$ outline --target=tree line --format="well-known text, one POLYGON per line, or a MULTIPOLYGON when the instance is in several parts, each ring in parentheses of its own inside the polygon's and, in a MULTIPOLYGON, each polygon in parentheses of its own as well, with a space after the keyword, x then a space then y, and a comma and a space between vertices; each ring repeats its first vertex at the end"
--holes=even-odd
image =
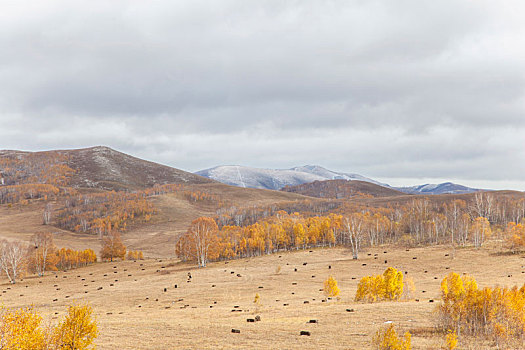
MULTIPOLYGON (((20 241, 10 241, 4 240, 0 241, 0 270, 7 278, 9 282, 13 284, 27 273, 35 274, 40 277, 44 275, 47 271, 68 270, 83 267, 97 262, 97 256, 92 249, 76 250, 65 248, 58 249, 54 244, 52 234, 48 233, 37 233, 32 236, 28 244, 20 241)), ((100 253, 100 257, 102 261, 112 261, 116 259, 140 260, 144 259, 142 251, 127 251, 118 232, 113 232, 102 239, 102 247, 100 253)))
POLYGON ((481 193, 472 207, 462 200, 456 200, 444 203, 437 211, 427 199, 417 199, 399 208, 366 208, 346 214, 331 213, 327 215, 307 216, 297 212, 291 214, 282 210, 246 226, 222 224, 229 221, 220 215, 215 218, 200 218, 192 222, 187 232, 181 236, 176 244, 176 254, 184 261, 195 261, 201 266, 205 266, 207 261, 241 258, 273 253, 279 251, 303 249, 340 245, 350 247, 356 260, 363 247, 387 244, 401 244, 405 246, 440 244, 481 247, 486 240, 494 236, 505 239, 515 250, 525 244, 525 230, 521 208, 522 201, 517 201, 518 211, 509 210, 514 221, 501 226, 500 221, 490 207, 485 207, 486 200, 481 193))

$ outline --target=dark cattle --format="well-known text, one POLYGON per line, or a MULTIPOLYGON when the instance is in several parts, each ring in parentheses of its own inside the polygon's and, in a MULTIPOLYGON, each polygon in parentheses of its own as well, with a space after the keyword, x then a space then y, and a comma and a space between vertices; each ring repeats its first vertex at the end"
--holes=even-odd
POLYGON ((233 329, 232 328, 231 333, 235 333, 239 334, 240 332, 241 331, 237 329, 233 329))
POLYGON ((354 309, 346 309, 346 312, 354 312, 354 309))
POLYGON ((315 319, 312 319, 307 322, 309 323, 317 323, 319 322, 315 319))
POLYGON ((255 321, 255 319, 248 318, 247 321, 247 322, 252 323, 256 322, 255 321))
POLYGON ((301 336, 306 335, 304 336, 309 336, 311 335, 309 331, 300 331, 300 334, 301 336))

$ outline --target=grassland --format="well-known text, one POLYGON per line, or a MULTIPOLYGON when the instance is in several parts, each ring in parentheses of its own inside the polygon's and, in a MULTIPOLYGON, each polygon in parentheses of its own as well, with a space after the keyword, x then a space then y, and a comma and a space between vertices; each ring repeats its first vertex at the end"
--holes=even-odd
MULTIPOLYGON (((50 273, 43 278, 29 277, 14 286, 3 282, 0 286, 0 300, 5 307, 19 307, 33 305, 51 320, 62 316, 67 305, 74 301, 87 301, 94 307, 100 327, 100 336, 97 342, 98 349, 170 349, 215 348, 308 349, 313 348, 358 349, 368 348, 370 340, 376 330, 387 321, 394 321, 401 329, 413 332, 413 349, 440 348, 443 336, 433 333, 433 310, 438 302, 440 280, 451 271, 472 274, 481 286, 523 284, 524 260, 520 255, 498 255, 495 248, 478 250, 468 249, 452 251, 442 247, 407 249, 382 248, 369 250, 358 260, 352 260, 351 253, 342 248, 324 249, 279 254, 227 262, 216 262, 203 269, 171 259, 152 259, 134 262, 99 263, 93 266, 65 272, 50 273), (365 275, 381 273, 388 265, 405 271, 414 279, 417 290, 412 301, 369 304, 353 302, 358 280, 365 275), (324 280, 331 274, 336 278, 341 289, 341 299, 324 302, 321 290, 324 280), (257 308, 252 301, 258 292, 263 304, 257 308), (248 323, 247 319, 260 315, 261 322, 248 323), (301 330, 311 331, 311 336, 299 336, 301 330), (231 334, 231 328, 240 329, 240 334, 231 334), (310 324, 309 319, 319 322, 310 324)), ((461 348, 488 348, 492 344, 464 343, 461 348)))

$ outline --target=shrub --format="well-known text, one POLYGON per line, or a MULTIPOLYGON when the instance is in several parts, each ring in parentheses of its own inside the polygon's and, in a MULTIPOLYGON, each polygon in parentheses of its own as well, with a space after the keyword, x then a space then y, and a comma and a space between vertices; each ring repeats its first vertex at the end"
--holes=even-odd
POLYGON ((392 322, 387 326, 383 327, 376 332, 373 339, 373 343, 374 347, 378 350, 411 350, 411 334, 408 332, 405 333, 404 338, 400 338, 396 332, 394 324, 392 322))

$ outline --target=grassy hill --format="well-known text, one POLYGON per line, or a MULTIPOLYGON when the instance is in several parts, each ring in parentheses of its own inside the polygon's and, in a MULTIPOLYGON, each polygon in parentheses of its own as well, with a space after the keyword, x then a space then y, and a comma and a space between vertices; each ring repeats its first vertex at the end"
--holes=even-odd
POLYGON ((386 187, 381 186, 373 183, 355 180, 350 181, 337 179, 339 180, 315 181, 310 183, 302 184, 295 186, 287 186, 282 189, 282 191, 300 194, 313 197, 322 198, 347 199, 369 197, 388 197, 405 195, 405 193, 386 187))

